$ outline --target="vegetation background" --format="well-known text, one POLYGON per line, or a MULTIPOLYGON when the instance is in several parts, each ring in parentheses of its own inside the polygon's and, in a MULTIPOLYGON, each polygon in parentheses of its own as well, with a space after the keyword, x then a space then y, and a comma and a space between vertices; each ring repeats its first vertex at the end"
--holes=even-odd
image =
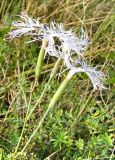
MULTIPOLYGON (((44 160, 42 159, 51 160, 110 160, 114 160, 114 119, 115 81, 115 72, 114 67, 115 57, 114 38, 113 34, 115 33, 115 14, 114 0, 28 0, 0 0, 0 160, 44 160), (77 32, 82 25, 87 31, 91 42, 89 47, 85 54, 85 56, 91 64, 95 66, 98 65, 98 68, 108 75, 108 76, 105 82, 106 90, 93 92, 92 89, 92 85, 86 75, 80 74, 76 75, 69 84, 60 100, 55 107, 51 110, 41 128, 40 128, 23 154, 15 158, 14 152, 19 140, 24 123, 25 117, 28 107, 33 108, 43 90, 43 89, 49 78, 50 72, 54 65, 56 60, 55 58, 47 57, 45 59, 43 71, 38 84, 32 93, 32 86, 34 82, 34 73, 40 46, 39 42, 26 44, 25 42, 30 38, 28 37, 15 38, 13 41, 9 42, 4 41, 5 35, 11 30, 12 22, 20 19, 16 16, 22 14, 20 13, 25 12, 34 19, 40 18, 41 23, 48 23, 53 20, 63 23, 66 29, 71 29, 77 33, 77 32)), ((45 112, 51 98, 66 75, 66 72, 60 76, 58 74, 53 81, 49 85, 46 93, 42 100, 41 105, 38 106, 26 125, 22 139, 17 152, 20 152, 45 112)))

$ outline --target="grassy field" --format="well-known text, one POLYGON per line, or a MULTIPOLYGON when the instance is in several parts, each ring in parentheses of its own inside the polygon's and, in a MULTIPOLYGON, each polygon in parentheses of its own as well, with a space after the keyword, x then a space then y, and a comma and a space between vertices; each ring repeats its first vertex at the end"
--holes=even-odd
MULTIPOLYGON (((100 160, 114 160, 114 134, 115 128, 114 124, 115 76, 115 53, 114 42, 115 38, 113 34, 115 33, 115 14, 114 0, 28 0, 0 0, 0 160, 100 160), (74 76, 55 107, 50 110, 43 123, 26 147, 23 151, 24 147, 35 130, 47 109, 49 102, 56 91, 67 74, 67 72, 59 74, 49 83, 46 91, 41 101, 37 104, 38 100, 44 89, 49 79, 50 73, 56 61, 57 60, 53 57, 46 56, 44 60, 43 69, 39 79, 33 90, 36 63, 41 44, 38 42, 28 43, 24 43, 31 39, 25 36, 26 37, 16 38, 10 42, 4 40, 8 33, 12 28, 12 22, 21 19, 16 15, 20 15, 22 12, 26 12, 30 17, 37 19, 38 17, 42 23, 48 23, 54 20, 59 23, 63 23, 66 29, 71 29, 77 33, 81 26, 85 28, 88 34, 90 40, 90 44, 84 55, 92 66, 97 66, 107 77, 104 83, 107 89, 93 92, 92 84, 86 75, 80 73, 74 76), (36 105, 36 107, 33 113, 27 122, 27 116, 36 105)), ((63 66, 61 66, 59 72, 61 72, 63 66)))

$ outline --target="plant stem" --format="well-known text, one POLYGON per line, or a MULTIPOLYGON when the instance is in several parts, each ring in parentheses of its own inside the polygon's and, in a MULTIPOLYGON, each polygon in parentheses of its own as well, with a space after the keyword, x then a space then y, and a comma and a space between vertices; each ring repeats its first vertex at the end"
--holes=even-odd
POLYGON ((25 126, 27 122, 30 118, 31 116, 38 104, 40 104, 41 100, 43 97, 46 91, 49 84, 52 79, 56 74, 58 70, 60 65, 61 65, 62 61, 61 57, 60 59, 58 59, 53 68, 49 79, 40 97, 35 105, 32 109, 30 113, 28 115, 28 112, 27 112, 23 127, 20 138, 16 147, 14 154, 16 154, 19 146, 24 132, 25 126))
POLYGON ((60 66, 63 60, 62 58, 59 58, 56 62, 54 66, 50 75, 51 80, 56 74, 57 73, 60 66))
MULTIPOLYGON (((35 75, 36 79, 38 78, 41 72, 42 68, 43 61, 45 52, 45 49, 43 48, 41 48, 39 54, 36 67, 35 71, 35 75)), ((42 43, 42 45, 43 47, 47 47, 48 42, 44 40, 42 43)))
POLYGON ((27 120, 27 117, 29 112, 30 106, 32 96, 31 94, 30 98, 27 111, 26 116, 24 122, 24 123, 20 137, 17 145, 15 149, 14 155, 17 153, 19 146, 21 142, 22 138, 25 128, 27 120))
MULTIPOLYGON (((17 154, 18 149, 21 142, 22 137, 24 133, 25 127, 28 120, 30 119, 31 116, 37 106, 41 102, 41 99, 42 99, 46 91, 49 84, 50 83, 51 79, 48 80, 47 84, 46 84, 42 93, 40 97, 32 109, 29 114, 29 107, 26 114, 26 116, 25 119, 21 134, 17 146, 16 146, 15 152, 14 152, 14 155, 16 155, 16 158, 19 155, 17 154), (16 154, 17 154, 17 155, 16 154)), ((28 107, 30 106, 30 102, 28 107)), ((22 153, 22 152, 21 152, 22 153)))
POLYGON ((62 63, 62 59, 60 57, 56 62, 53 68, 49 79, 40 97, 35 105, 32 109, 30 113, 27 118, 28 121, 30 117, 37 106, 41 101, 41 100, 43 97, 46 91, 49 84, 52 79, 56 74, 58 70, 61 63, 62 63))
POLYGON ((49 84, 52 79, 56 74, 58 70, 61 63, 62 63, 62 59, 60 57, 56 62, 53 68, 49 79, 40 97, 35 105, 32 109, 30 113, 27 118, 28 121, 30 117, 37 106, 41 101, 41 100, 43 97, 46 91, 49 84))
POLYGON ((49 79, 46 85, 45 86, 45 87, 40 97, 30 112, 27 117, 27 122, 29 120, 36 107, 38 106, 38 103, 39 105, 46 91, 49 84, 51 80, 52 79, 49 79))
POLYGON ((27 142, 21 152, 21 155, 23 153, 31 141, 33 137, 34 137, 36 133, 43 123, 45 118, 46 118, 47 114, 49 113, 50 109, 54 107, 57 101, 58 101, 64 90, 68 84, 68 83, 72 77, 74 75, 71 75, 71 71, 70 71, 67 76, 62 83, 56 92, 51 100, 47 109, 45 113, 42 118, 38 124, 36 128, 32 134, 27 142))
POLYGON ((49 104, 49 105, 50 108, 54 107, 54 106, 61 96, 63 92, 71 78, 70 76, 67 76, 71 73, 69 72, 68 74, 58 89, 51 100, 49 104))

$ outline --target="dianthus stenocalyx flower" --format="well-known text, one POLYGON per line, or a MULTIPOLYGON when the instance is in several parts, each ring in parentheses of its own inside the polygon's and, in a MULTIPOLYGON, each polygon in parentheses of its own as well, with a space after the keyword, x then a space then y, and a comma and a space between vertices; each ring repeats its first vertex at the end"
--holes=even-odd
POLYGON ((43 33, 42 32, 44 27, 45 26, 38 21, 40 20, 31 19, 33 18, 28 17, 28 15, 24 13, 21 14, 23 15, 18 15, 21 19, 21 21, 15 22, 13 22, 12 26, 16 28, 14 30, 9 32, 8 34, 8 38, 5 39, 11 40, 15 38, 15 37, 19 37, 23 35, 31 35, 29 36, 40 35, 38 36, 37 36, 37 40, 41 37, 43 33))
POLYGON ((45 39, 48 41, 48 47, 46 48, 46 52, 50 54, 51 56, 55 56, 59 58, 63 58, 65 55, 64 51, 66 54, 71 55, 75 53, 80 56, 83 56, 83 53, 86 48, 88 44, 88 37, 86 33, 85 33, 83 29, 80 37, 77 37, 71 30, 67 31, 64 28, 63 24, 58 24, 54 22, 51 22, 50 25, 45 27, 44 38, 45 39))
POLYGON ((105 75, 100 71, 97 71, 96 68, 98 67, 91 67, 88 65, 87 64, 85 60, 83 59, 72 60, 68 60, 68 57, 65 62, 65 63, 67 67, 70 71, 69 75, 68 76, 69 80, 74 74, 81 72, 86 73, 90 79, 93 85, 94 90, 100 89, 98 90, 106 89, 103 84, 103 80, 105 79, 105 75))
POLYGON ((83 56, 83 54, 87 47, 89 43, 88 42, 89 40, 87 35, 83 29, 81 29, 81 34, 80 36, 76 36, 71 30, 65 30, 63 25, 62 23, 58 24, 55 22, 51 22, 49 25, 45 24, 41 24, 38 20, 32 19, 25 14, 23 14, 19 17, 23 20, 22 21, 14 22, 13 25, 16 28, 12 31, 8 33, 9 37, 8 39, 11 40, 16 37, 19 37, 23 35, 30 35, 33 39, 32 41, 42 40, 40 41, 46 40, 48 43, 47 47, 41 46, 41 47, 45 49, 46 53, 52 56, 63 59, 65 65, 70 71, 69 77, 67 78, 70 78, 75 74, 79 72, 83 72, 87 74, 91 80, 93 84, 94 90, 97 89, 103 89, 105 88, 103 85, 104 74, 100 71, 96 71, 96 67, 91 67, 88 65, 87 64, 83 56))
POLYGON ((83 53, 86 48, 88 44, 88 37, 86 33, 85 33, 83 29, 80 37, 77 37, 71 30, 67 31, 65 30, 63 25, 62 23, 58 24, 54 22, 51 22, 50 25, 41 24, 39 21, 39 20, 32 19, 26 14, 24 13, 20 16, 19 17, 23 20, 16 22, 15 22, 12 24, 15 28, 11 31, 8 33, 8 37, 7 39, 11 40, 15 38, 15 37, 19 37, 23 35, 28 35, 32 36, 34 42, 35 41, 40 40, 44 40, 48 41, 48 46, 45 48, 46 52, 47 53, 52 56, 58 57, 59 58, 63 58, 65 55, 64 51, 66 54, 71 55, 74 53, 75 53, 78 55, 83 56, 83 53))

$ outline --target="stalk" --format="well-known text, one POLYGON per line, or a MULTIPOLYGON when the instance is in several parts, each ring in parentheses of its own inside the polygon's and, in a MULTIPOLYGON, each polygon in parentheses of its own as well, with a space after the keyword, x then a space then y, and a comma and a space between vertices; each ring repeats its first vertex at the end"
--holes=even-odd
POLYGON ((60 66, 63 60, 62 58, 58 58, 58 59, 55 64, 52 70, 50 75, 50 79, 52 79, 56 74, 57 73, 60 66))
POLYGON ((37 106, 39 103, 40 105, 41 100, 43 97, 46 91, 48 86, 52 79, 56 74, 58 70, 60 65, 61 65, 63 59, 59 58, 56 62, 53 68, 49 79, 40 97, 35 105, 32 109, 30 113, 27 118, 28 121, 31 116, 33 112, 37 106))
POLYGON ((54 95, 49 104, 49 107, 47 108, 51 108, 54 107, 57 101, 58 101, 62 94, 64 90, 68 84, 68 83, 72 77, 73 76, 69 76, 71 75, 71 71, 70 71, 60 86, 54 95))
POLYGON ((40 74, 42 69, 43 61, 45 53, 45 49, 44 49, 46 46, 47 48, 48 42, 44 40, 42 43, 42 46, 45 47, 40 49, 40 50, 38 58, 36 67, 35 71, 35 75, 36 79, 38 78, 40 74))
MULTIPOLYGON (((58 71, 59 68, 62 63, 63 59, 64 58, 58 58, 58 59, 55 64, 50 76, 51 79, 55 76, 58 71)), ((67 49, 65 48, 63 48, 62 51, 66 53, 64 54, 66 54, 67 49)))
MULTIPOLYGON (((28 115, 28 111, 24 122, 24 124, 20 138, 15 150, 14 154, 16 154, 17 151, 19 146, 24 132, 25 126, 27 122, 30 118, 31 116, 38 104, 40 104, 41 100, 43 97, 46 91, 49 84, 52 79, 56 74, 58 70, 60 65, 61 65, 62 61, 62 60, 60 57, 55 64, 53 68, 49 79, 40 97, 35 105, 32 109, 28 115)), ((43 116, 42 119, 44 119, 43 116)))
POLYGON ((57 101, 58 101, 62 94, 64 90, 68 84, 68 83, 73 76, 74 75, 70 73, 72 72, 70 71, 67 76, 62 83, 56 92, 51 100, 47 109, 45 113, 42 118, 38 124, 36 128, 25 145, 21 152, 21 155, 23 153, 31 141, 32 139, 35 135, 38 130, 42 125, 44 121, 44 120, 51 109, 52 108, 54 107, 57 101))

